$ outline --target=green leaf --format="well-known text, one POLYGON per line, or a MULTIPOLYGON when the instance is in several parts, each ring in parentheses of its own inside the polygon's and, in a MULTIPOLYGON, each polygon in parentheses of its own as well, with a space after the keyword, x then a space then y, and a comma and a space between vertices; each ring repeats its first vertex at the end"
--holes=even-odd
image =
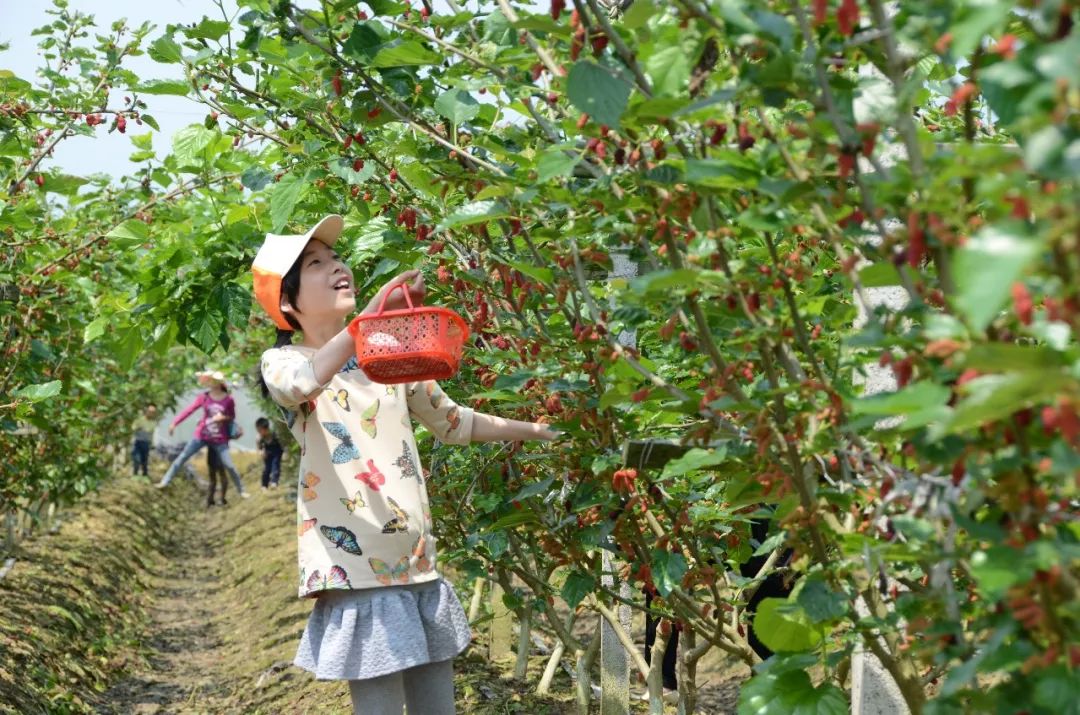
POLYGON ((1080 699, 1076 698, 1080 690, 1080 672, 1074 669, 1070 671, 1063 665, 1057 665, 1052 668, 1039 673, 1033 696, 1034 703, 1041 706, 1058 715, 1080 715, 1080 699))
POLYGON ((47 191, 67 196, 71 196, 77 193, 78 189, 87 183, 86 179, 75 176, 63 174, 44 174, 45 182, 43 188, 47 191))
POLYGON ((955 57, 967 57, 987 34, 996 36, 1009 15, 1014 3, 1003 0, 993 0, 988 2, 984 1, 966 3, 960 6, 965 10, 962 20, 951 27, 952 41, 949 46, 950 53, 955 57))
POLYGON ((901 284, 901 278, 899 272, 894 264, 890 261, 882 261, 865 267, 859 270, 859 278, 864 287, 881 287, 892 286, 901 284))
MULTIPOLYGON (((745 160, 734 152, 725 152, 726 159, 713 158, 707 159, 692 159, 685 162, 686 181, 706 187, 728 189, 749 188, 757 184, 758 175, 756 171, 749 168, 745 160)), ((715 151, 713 155, 721 153, 715 151)))
POLYGON ((752 556, 761 556, 769 554, 784 543, 787 539, 787 535, 785 531, 781 529, 770 535, 754 549, 752 556))
POLYGON ((632 30, 636 29, 645 25, 649 19, 657 13, 656 8, 652 0, 636 0, 629 8, 623 16, 620 24, 627 29, 632 30))
POLYGON ((509 212, 503 203, 492 200, 473 202, 463 206, 439 223, 436 230, 440 231, 459 226, 485 222, 510 216, 509 212))
MULTIPOLYGON (((411 187, 419 193, 425 194, 430 198, 436 198, 439 194, 440 186, 434 182, 439 177, 431 171, 431 166, 423 161, 415 161, 410 163, 400 164, 398 168, 400 177, 411 187)), ((360 174, 366 176, 369 166, 373 176, 377 166, 374 162, 368 161, 360 174)), ((488 189, 493 189, 496 185, 491 185, 488 189)), ((487 198, 478 196, 475 198, 487 198)))
POLYGON ((630 283, 631 291, 640 296, 644 296, 668 293, 676 288, 683 287, 689 289, 695 284, 698 270, 690 268, 670 269, 651 271, 642 276, 634 278, 630 283))
POLYGON ((1019 116, 1021 104, 1038 77, 1017 61, 1000 61, 980 71, 979 78, 980 88, 990 107, 999 117, 1000 121, 1006 125, 1011 124, 1019 116))
POLYGON ((552 284, 554 280, 554 273, 551 268, 537 266, 524 262, 512 261, 507 264, 524 274, 541 282, 547 284, 552 284))
POLYGON ((374 56, 385 39, 376 31, 377 23, 358 22, 354 25, 353 29, 343 47, 343 53, 361 60, 368 61, 374 56))
POLYGON ((682 456, 667 463, 661 475, 662 479, 680 477, 689 473, 717 466, 724 463, 727 457, 727 446, 722 446, 712 449, 693 448, 682 456))
POLYGON ((652 572, 654 583, 659 594, 666 597, 676 588, 680 587, 682 579, 688 569, 686 561, 681 553, 673 553, 662 550, 653 550, 652 555, 652 572))
POLYGON ((246 325, 251 311, 251 292, 236 283, 219 283, 214 292, 215 297, 221 310, 224 314, 227 322, 231 325, 241 329, 246 325))
POLYGON ((507 535, 504 531, 497 531, 486 535, 485 539, 492 558, 496 559, 508 551, 509 545, 509 539, 507 535))
POLYGON ((533 482, 525 486, 510 498, 511 501, 521 501, 530 497, 548 492, 556 477, 552 476, 538 482, 533 482))
POLYGON ((200 164, 202 153, 210 144, 215 136, 215 132, 211 131, 200 125, 189 125, 176 133, 173 137, 173 154, 180 166, 188 166, 200 164))
POLYGON ((0 70, 0 93, 7 95, 18 96, 32 89, 33 85, 29 82, 18 77, 14 73, 9 70, 0 70))
POLYGON ((204 17, 198 24, 193 27, 183 27, 182 30, 185 36, 191 39, 198 39, 217 40, 228 32, 230 28, 230 23, 224 20, 214 20, 204 17))
POLYGON ((61 393, 62 383, 59 379, 45 383, 25 386, 17 390, 13 393, 16 398, 29 403, 34 403, 49 399, 61 393))
POLYGON ((155 95, 165 95, 186 96, 191 89, 189 84, 183 81, 167 80, 148 80, 140 83, 132 88, 132 91, 144 94, 155 95))
POLYGON ((384 216, 378 216, 355 229, 348 227, 345 240, 350 236, 355 236, 351 243, 351 255, 358 260, 365 260, 379 255, 384 244, 384 235, 389 227, 389 220, 384 216))
POLYGON ((479 103, 466 91, 458 88, 454 88, 440 95, 434 103, 435 110, 441 115, 456 125, 469 121, 476 117, 480 109, 479 103))
POLYGON ((928 542, 936 537, 936 530, 930 521, 907 514, 898 514, 892 518, 893 528, 910 543, 928 542))
POLYGON ((377 68, 386 68, 402 66, 438 64, 443 59, 441 55, 428 49, 418 41, 405 41, 395 45, 385 46, 379 49, 375 56, 371 61, 370 66, 377 68))
POLYGON ((1080 55, 1080 35, 1073 33, 1069 37, 1057 42, 1048 42, 1039 46, 1038 55, 1035 61, 1035 68, 1049 80, 1063 80, 1069 83, 1072 87, 1076 87, 1079 82, 1076 71, 1077 59, 1080 55))
POLYGON ((516 33, 506 17, 501 10, 496 10, 488 15, 484 23, 484 39, 489 41, 498 46, 511 46, 517 43, 516 33))
POLYGON ((623 76, 594 62, 582 60, 575 63, 570 71, 567 83, 567 92, 570 102, 580 111, 588 114, 595 122, 615 128, 619 127, 621 117, 626 108, 631 91, 631 86, 623 76))
POLYGON ((180 63, 182 60, 182 49, 180 45, 173 40, 171 36, 166 35, 157 39, 149 46, 148 53, 151 58, 160 63, 180 63))
POLYGON ((402 2, 394 0, 367 0, 367 4, 371 7, 373 13, 377 16, 398 15, 404 12, 406 5, 402 2))
POLYGON ((590 593, 594 591, 596 586, 595 581, 591 576, 574 571, 571 571, 567 577, 565 582, 561 590, 561 596, 567 604, 570 609, 575 609, 580 602, 590 593))
POLYGON ((489 526, 487 530, 492 532, 502 530, 527 523, 540 523, 537 517, 531 510, 525 509, 519 509, 499 519, 489 526))
POLYGON ((192 315, 192 323, 189 327, 189 337, 196 346, 206 353, 211 353, 218 344, 224 317, 214 310, 204 309, 192 315))
POLYGON ((1010 223, 985 227, 956 252, 953 268, 957 290, 955 306, 975 330, 981 331, 986 327, 1006 302, 1012 285, 1042 252, 1041 238, 1030 234, 1029 230, 1021 224, 1010 223))
POLYGON ((290 218, 296 205, 302 196, 310 187, 306 176, 297 171, 293 171, 282 178, 273 189, 270 198, 271 230, 279 233, 284 227, 290 218))
POLYGON ((89 343, 104 334, 109 325, 110 319, 105 316, 99 316, 84 327, 83 338, 85 343, 89 343))
POLYGON ((1042 371, 1022 372, 980 376, 964 384, 962 388, 963 398, 956 406, 951 418, 944 426, 946 432, 953 434, 1007 417, 1015 412, 1050 398, 1074 386, 1076 380, 1062 372, 1042 371))
POLYGON ((973 346, 963 357, 963 365, 967 368, 971 368, 984 372, 1061 370, 1069 363, 1062 353, 1047 346, 1029 346, 1005 343, 985 343, 973 346))
POLYGON ((718 11, 721 17, 726 23, 739 32, 744 33, 753 34, 757 32, 759 28, 756 24, 749 16, 744 13, 740 3, 735 0, 720 0, 718 3, 718 11))
POLYGON ((150 131, 145 133, 136 135, 129 135, 132 144, 138 148, 144 150, 148 150, 152 149, 153 134, 150 131))
POLYGON ((661 96, 639 102, 635 102, 630 111, 632 117, 644 120, 651 120, 671 118, 679 113, 686 105, 686 100, 679 98, 661 96))
POLYGON ((803 670, 789 670, 780 672, 769 671, 756 675, 741 688, 738 700, 738 715, 848 715, 848 703, 843 691, 831 683, 824 683, 815 689, 808 673, 803 670))
POLYGON ((260 191, 268 185, 273 178, 271 173, 260 167, 256 166, 247 169, 241 174, 240 181, 243 186, 254 192, 260 191))
POLYGON ((556 146, 546 149, 540 156, 537 163, 537 183, 545 183, 555 178, 562 178, 570 175, 574 168, 580 160, 580 156, 567 149, 556 146))
POLYGON ((995 546, 985 551, 977 551, 971 556, 970 569, 982 595, 992 604, 1002 598, 1010 587, 1018 583, 1025 582, 1033 576, 1034 568, 1024 556, 1024 552, 1007 546, 995 546))
POLYGON ((357 171, 352 169, 353 160, 345 158, 341 158, 337 160, 330 162, 329 166, 330 172, 352 185, 362 185, 374 175, 377 165, 375 161, 367 161, 361 170, 357 171))
POLYGON ((677 44, 661 48, 652 54, 645 63, 645 69, 653 85, 654 94, 661 95, 679 96, 684 92, 690 76, 690 59, 688 54, 682 46, 677 44))
POLYGON ((817 624, 837 620, 846 615, 848 611, 847 600, 844 595, 833 590, 821 578, 807 578, 798 592, 796 601, 806 614, 812 624, 817 624))
POLYGON ((138 219, 129 219, 111 230, 106 237, 115 248, 122 249, 142 244, 148 241, 150 236, 148 224, 138 219))
POLYGON ((851 408, 854 414, 884 415, 907 415, 931 408, 943 406, 949 401, 950 389, 932 382, 925 381, 913 384, 895 392, 878 394, 872 396, 851 400, 851 408))
POLYGON ((770 649, 777 652, 802 652, 812 650, 821 642, 822 634, 812 626, 812 621, 806 611, 799 605, 780 598, 765 598, 758 604, 753 623, 754 630, 758 638, 770 649))
POLYGON ((1031 136, 1023 142, 1025 163, 1033 172, 1048 172, 1061 158, 1066 145, 1065 135, 1059 127, 1051 125, 1044 128, 1031 136))
POLYGON ((988 655, 992 658, 1001 655, 1003 650, 1002 645, 1006 638, 1012 635, 1016 625, 1011 623, 996 630, 991 637, 974 655, 958 666, 950 669, 941 688, 941 695, 949 697, 966 687, 974 680, 981 669, 984 661, 988 660, 988 655))

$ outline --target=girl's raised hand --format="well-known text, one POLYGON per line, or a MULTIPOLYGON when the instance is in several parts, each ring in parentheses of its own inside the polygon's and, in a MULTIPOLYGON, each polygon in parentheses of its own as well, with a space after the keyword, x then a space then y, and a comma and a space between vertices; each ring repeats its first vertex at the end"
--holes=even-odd
MULTIPOLYGON (((413 304, 416 305, 422 302, 425 294, 424 276, 418 269, 412 269, 399 274, 385 283, 370 301, 362 312, 367 314, 376 312, 387 293, 402 283, 406 284, 413 304)), ((385 309, 390 311, 408 308, 403 292, 395 289, 386 300, 385 309)))

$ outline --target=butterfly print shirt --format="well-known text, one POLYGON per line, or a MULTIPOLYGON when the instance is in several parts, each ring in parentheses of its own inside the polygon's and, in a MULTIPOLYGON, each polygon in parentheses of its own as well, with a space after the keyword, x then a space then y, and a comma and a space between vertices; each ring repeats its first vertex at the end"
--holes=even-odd
POLYGON ((299 345, 267 350, 262 357, 261 371, 272 398, 288 412, 292 423, 290 429, 301 448, 297 508, 300 577, 299 596, 314 596, 326 589, 360 589, 436 580, 436 545, 432 530, 428 497, 414 437, 412 419, 419 421, 443 443, 466 444, 471 440, 473 410, 455 404, 434 381, 389 386, 370 382, 352 360, 325 385, 316 380, 311 360, 316 350, 299 345))

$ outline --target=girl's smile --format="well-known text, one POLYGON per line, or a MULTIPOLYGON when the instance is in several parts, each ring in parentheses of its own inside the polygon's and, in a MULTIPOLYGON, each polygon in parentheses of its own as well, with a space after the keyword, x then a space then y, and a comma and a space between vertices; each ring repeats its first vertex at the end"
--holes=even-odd
POLYGON ((300 256, 301 270, 300 288, 297 296, 295 316, 307 328, 312 322, 333 321, 338 322, 356 310, 355 287, 351 270, 341 260, 337 252, 320 241, 313 238, 300 256))

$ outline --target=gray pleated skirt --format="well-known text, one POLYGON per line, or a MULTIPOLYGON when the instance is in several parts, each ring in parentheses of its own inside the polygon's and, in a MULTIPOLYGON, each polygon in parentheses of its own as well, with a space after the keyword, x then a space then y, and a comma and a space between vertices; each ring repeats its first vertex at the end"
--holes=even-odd
POLYGON ((382 676, 420 665, 447 660, 460 654, 470 644, 471 634, 466 615, 451 585, 441 578, 427 583, 343 591, 326 591, 318 597, 302 637, 294 663, 299 667, 311 672, 320 680, 360 680, 382 676))

